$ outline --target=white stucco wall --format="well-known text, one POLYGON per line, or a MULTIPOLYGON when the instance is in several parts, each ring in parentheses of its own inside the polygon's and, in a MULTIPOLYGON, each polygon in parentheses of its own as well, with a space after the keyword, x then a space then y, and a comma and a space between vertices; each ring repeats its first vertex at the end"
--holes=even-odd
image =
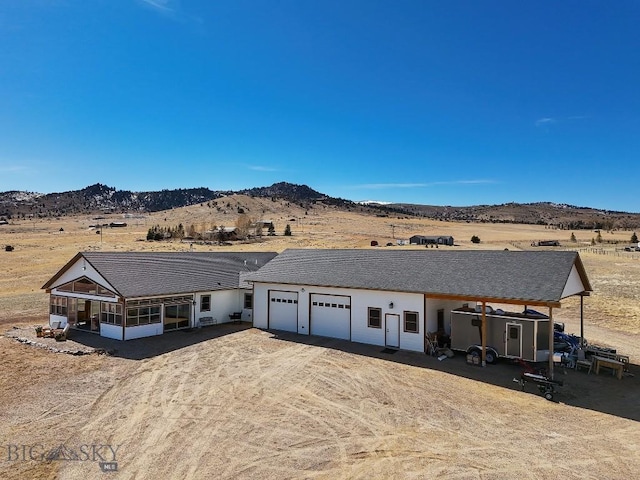
POLYGON ((343 295, 351 297, 351 341, 383 346, 385 345, 384 316, 388 313, 400 315, 400 349, 418 351, 424 351, 424 295, 396 292, 384 292, 364 290, 340 288, 319 287, 307 285, 289 285, 254 283, 254 314, 253 325, 258 328, 268 328, 268 290, 293 291, 298 292, 298 333, 305 334, 309 333, 310 299, 310 294, 343 295), (404 332, 403 311, 418 312, 419 320, 419 333, 404 332), (369 307, 382 308, 383 328, 368 328, 368 311, 369 307), (392 302, 394 307, 389 308, 392 302))
POLYGON ((251 321, 251 309, 243 310, 244 300, 244 292, 251 293, 251 290, 233 289, 235 290, 225 290, 210 292, 200 292, 196 294, 195 317, 195 326, 199 325, 200 318, 205 317, 213 317, 216 324, 221 323, 227 323, 233 321, 228 316, 234 312, 243 311, 243 320, 247 321, 251 321), (211 307, 210 311, 200 311, 202 295, 211 295, 211 307))
POLYGON ((60 322, 59 326, 61 327, 59 328, 63 328, 66 326, 67 322, 67 317, 58 315, 50 314, 49 319, 49 326, 51 327, 54 323, 55 322, 60 322))
POLYGON ((100 336, 104 337, 118 340, 122 340, 122 330, 123 332, 122 326, 116 325, 106 324, 102 323, 100 326, 100 336))
MULTIPOLYGON (((154 323, 152 324, 142 325, 130 327, 126 327, 125 332, 125 340, 131 340, 133 339, 159 335, 163 334, 163 323, 154 323)), ((101 324, 101 333, 102 335, 102 330, 106 324, 101 324)))
POLYGON ((426 332, 437 332, 437 313, 439 309, 444 309, 444 320, 445 330, 448 335, 451 332, 450 319, 451 310, 462 307, 463 303, 469 303, 456 300, 455 301, 449 300, 435 299, 427 297, 426 304, 426 310, 425 314, 426 318, 426 332))

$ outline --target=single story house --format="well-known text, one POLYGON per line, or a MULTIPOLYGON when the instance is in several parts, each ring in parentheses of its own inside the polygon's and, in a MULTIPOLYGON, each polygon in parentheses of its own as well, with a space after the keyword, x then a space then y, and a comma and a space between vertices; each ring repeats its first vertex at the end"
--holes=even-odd
POLYGON ((485 307, 488 302, 522 305, 525 309, 529 307, 547 307, 552 320, 552 309, 561 306, 561 300, 573 295, 587 296, 592 290, 578 252, 534 251, 371 250, 344 250, 292 249, 285 251, 247 278, 254 285, 253 325, 258 328, 282 330, 305 335, 318 335, 413 351, 426 351, 425 335, 429 332, 450 332, 450 312, 471 302, 482 305, 482 323, 486 322, 485 307))
POLYGON ((451 236, 431 236, 415 235, 409 238, 409 244, 422 245, 443 245, 454 246, 454 238, 451 236))
POLYGON ((50 296, 50 324, 57 322, 63 328, 68 322, 72 328, 85 329, 113 339, 124 340, 163 334, 168 331, 195 327, 206 324, 227 322, 234 318, 246 321, 252 321, 252 290, 250 285, 244 282, 244 276, 259 269, 278 254, 271 252, 81 252, 76 255, 42 287, 50 296))

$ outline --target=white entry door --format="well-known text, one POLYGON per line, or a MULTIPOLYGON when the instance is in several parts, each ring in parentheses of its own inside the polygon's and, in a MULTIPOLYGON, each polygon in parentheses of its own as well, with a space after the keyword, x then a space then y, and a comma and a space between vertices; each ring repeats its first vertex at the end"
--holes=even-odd
POLYGON ((385 346, 399 348, 400 328, 400 315, 396 314, 385 314, 385 346))

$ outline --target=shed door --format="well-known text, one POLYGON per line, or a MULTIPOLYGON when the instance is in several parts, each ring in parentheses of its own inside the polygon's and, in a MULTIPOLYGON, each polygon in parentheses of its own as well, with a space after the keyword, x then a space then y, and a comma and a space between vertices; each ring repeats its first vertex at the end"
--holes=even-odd
POLYGON ((505 340, 506 344, 505 347, 506 357, 515 357, 519 358, 522 357, 522 325, 513 323, 506 323, 506 330, 505 340))
POLYGON ((316 335, 349 340, 351 337, 351 306, 350 302, 351 298, 347 296, 337 296, 317 294, 310 294, 311 305, 310 334, 316 335))
POLYGON ((269 319, 268 328, 293 332, 297 332, 298 306, 298 292, 269 290, 269 319))

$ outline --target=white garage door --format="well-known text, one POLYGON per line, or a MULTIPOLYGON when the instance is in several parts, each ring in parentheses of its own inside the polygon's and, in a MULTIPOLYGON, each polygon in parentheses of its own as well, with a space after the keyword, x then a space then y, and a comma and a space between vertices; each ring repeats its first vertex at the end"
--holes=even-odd
POLYGON ((297 332, 298 304, 298 292, 279 291, 271 290, 269 293, 269 329, 283 330, 286 331, 297 332))
POLYGON ((316 294, 311 294, 311 334, 316 335, 344 339, 350 339, 350 324, 351 312, 350 297, 346 296, 336 296, 316 294))

